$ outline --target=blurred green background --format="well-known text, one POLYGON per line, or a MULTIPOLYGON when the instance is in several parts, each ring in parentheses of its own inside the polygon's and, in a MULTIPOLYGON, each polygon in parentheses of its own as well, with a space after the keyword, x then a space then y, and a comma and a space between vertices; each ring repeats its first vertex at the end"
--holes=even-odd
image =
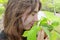
MULTIPOLYGON (((60 0, 40 0, 42 4, 42 6, 41 10, 43 11, 47 11, 51 12, 60 13, 60 0)), ((0 0, 0 19, 3 12, 4 13, 6 6, 6 5, 8 1, 9 0, 0 0)))
POLYGON ((2 17, 2 15, 5 11, 6 5, 8 1, 9 0, 0 0, 0 20, 2 17))
POLYGON ((42 10, 51 11, 49 12, 54 12, 54 9, 58 14, 60 11, 60 0, 40 0, 42 4, 42 10))

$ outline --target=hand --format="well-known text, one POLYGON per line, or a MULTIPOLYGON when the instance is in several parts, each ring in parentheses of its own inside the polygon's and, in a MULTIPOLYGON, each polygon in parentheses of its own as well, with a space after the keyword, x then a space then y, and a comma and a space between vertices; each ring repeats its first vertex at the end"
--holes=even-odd
POLYGON ((48 40, 48 38, 46 34, 43 30, 42 30, 38 32, 37 40, 48 40))

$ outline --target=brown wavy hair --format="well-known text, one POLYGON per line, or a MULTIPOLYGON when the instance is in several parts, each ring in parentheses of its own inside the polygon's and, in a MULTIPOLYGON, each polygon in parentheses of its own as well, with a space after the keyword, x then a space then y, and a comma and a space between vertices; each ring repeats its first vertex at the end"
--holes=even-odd
MULTIPOLYGON (((22 17, 22 15, 26 12, 26 8, 27 10, 30 6, 31 8, 29 9, 31 9, 28 13, 27 11, 28 15, 31 14, 32 11, 36 8, 37 2, 40 2, 37 0, 9 0, 7 6, 5 13, 4 20, 4 31, 6 34, 8 38, 8 40, 23 40, 22 35, 24 31, 24 30, 21 17, 22 17)), ((41 5, 41 4, 40 3, 40 5, 41 5)))

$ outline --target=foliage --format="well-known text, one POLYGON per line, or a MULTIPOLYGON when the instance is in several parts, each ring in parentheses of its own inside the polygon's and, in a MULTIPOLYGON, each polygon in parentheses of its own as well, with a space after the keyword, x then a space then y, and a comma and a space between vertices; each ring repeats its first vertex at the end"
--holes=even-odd
POLYGON ((60 0, 40 0, 42 4, 42 10, 46 10, 49 11, 54 12, 54 8, 56 11, 56 12, 60 12, 60 0))
POLYGON ((57 27, 60 24, 58 22, 53 22, 51 24, 47 23, 48 21, 51 21, 45 18, 41 21, 40 25, 42 26, 43 29, 46 33, 48 35, 49 38, 49 40, 53 40, 53 39, 56 40, 58 35, 56 34, 56 31, 54 31, 53 33, 51 33, 52 31, 55 30, 55 27, 57 27), (54 36, 54 37, 53 37, 54 36), (53 38, 52 37, 53 37, 53 38))
POLYGON ((26 39, 29 40, 36 40, 37 39, 36 36, 38 31, 41 30, 41 26, 40 28, 37 24, 36 26, 36 22, 31 29, 32 30, 26 31, 24 32, 23 36, 28 38, 26 39))
POLYGON ((55 16, 53 12, 43 11, 41 11, 45 13, 47 18, 52 22, 57 22, 55 21, 59 22, 60 25, 60 17, 56 16, 55 16))
POLYGON ((2 12, 3 14, 5 10, 4 6, 0 6, 0 20, 2 17, 2 12))
POLYGON ((8 1, 9 0, 0 0, 0 4, 6 4, 8 1))
POLYGON ((3 14, 5 10, 5 6, 4 5, 9 1, 7 0, 0 0, 0 20, 2 18, 2 14, 3 14))
POLYGON ((32 26, 32 28, 29 31, 25 31, 23 35, 24 37, 27 37, 27 40, 36 40, 37 37, 36 36, 39 30, 40 31, 42 29, 45 31, 46 34, 48 35, 49 38, 49 40, 56 40, 57 39, 57 37, 60 37, 60 34, 57 32, 57 30, 54 29, 59 26, 58 25, 60 25, 60 23, 58 19, 60 19, 60 18, 57 17, 52 14, 51 12, 44 11, 44 13, 46 13, 46 18, 42 17, 42 19, 36 24, 34 26, 32 26), (55 17, 58 18, 58 19, 55 19, 55 17), (40 30, 37 29, 39 27, 40 30), (51 17, 51 16, 53 16, 51 17), (39 24, 39 25, 38 24, 39 24), (38 26, 37 26, 38 25, 38 26), (37 30, 38 30, 38 31, 37 30))

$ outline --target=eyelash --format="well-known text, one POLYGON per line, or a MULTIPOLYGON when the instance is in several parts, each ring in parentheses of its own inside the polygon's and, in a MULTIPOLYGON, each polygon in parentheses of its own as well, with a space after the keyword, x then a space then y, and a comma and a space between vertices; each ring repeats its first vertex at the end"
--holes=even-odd
POLYGON ((37 12, 38 11, 32 11, 35 13, 32 13, 33 17, 37 12))

